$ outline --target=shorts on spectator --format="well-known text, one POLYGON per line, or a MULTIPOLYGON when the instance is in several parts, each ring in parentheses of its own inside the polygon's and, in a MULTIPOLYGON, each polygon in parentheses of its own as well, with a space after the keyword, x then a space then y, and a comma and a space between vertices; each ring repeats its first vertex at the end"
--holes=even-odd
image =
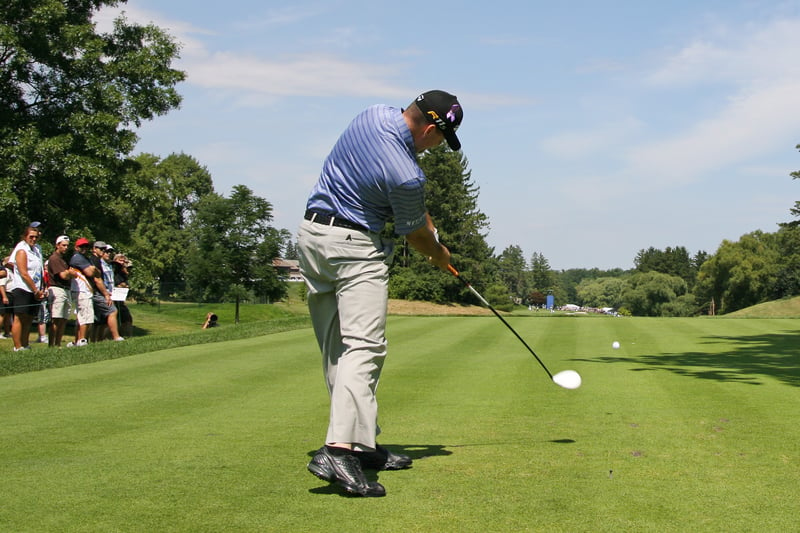
POLYGON ((41 301, 35 298, 34 294, 23 289, 17 288, 12 290, 13 298, 13 313, 16 315, 23 315, 37 316, 41 305, 41 301))
POLYGON ((113 305, 108 305, 104 296, 100 293, 96 293, 92 296, 92 300, 94 309, 94 322, 105 322, 110 314, 116 312, 116 307, 113 305))
POLYGON ((54 286, 50 287, 49 296, 49 301, 51 317, 54 319, 68 319, 72 306, 72 297, 71 292, 63 288, 54 286))
POLYGON ((72 292, 73 300, 76 304, 76 318, 79 325, 86 325, 94 323, 94 310, 92 296, 91 294, 84 293, 72 292))

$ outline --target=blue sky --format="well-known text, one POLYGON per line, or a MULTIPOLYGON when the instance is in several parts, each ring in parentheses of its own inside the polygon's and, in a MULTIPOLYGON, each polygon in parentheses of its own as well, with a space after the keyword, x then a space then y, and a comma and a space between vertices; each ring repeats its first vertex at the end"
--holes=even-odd
POLYGON ((334 141, 356 113, 376 102, 404 107, 421 91, 440 88, 458 95, 466 114, 458 135, 479 193, 478 205, 492 223, 487 239, 498 254, 511 245, 520 245, 526 257, 542 252, 553 268, 630 268, 639 249, 681 246, 713 253, 724 239, 735 240, 753 230, 776 231, 800 195, 800 184, 788 175, 800 167, 800 81, 800 1, 582 1, 406 2, 325 0, 285 2, 236 0, 220 3, 173 0, 131 0, 117 9, 105 9, 96 19, 102 30, 120 9, 136 22, 155 22, 182 43, 181 59, 174 64, 189 76, 178 88, 185 99, 181 108, 142 126, 137 151, 165 156, 177 151, 192 155, 211 172, 217 192, 227 195, 235 184, 244 184, 274 205, 274 226, 296 231, 307 196, 334 141))

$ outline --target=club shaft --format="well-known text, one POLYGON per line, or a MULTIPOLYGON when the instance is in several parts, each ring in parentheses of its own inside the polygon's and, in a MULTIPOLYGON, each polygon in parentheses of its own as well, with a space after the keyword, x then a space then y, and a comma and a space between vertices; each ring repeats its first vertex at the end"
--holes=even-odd
POLYGON ((529 345, 484 297, 465 279, 460 274, 452 265, 448 265, 448 270, 468 288, 487 308, 491 310, 496 317, 500 319, 503 324, 509 329, 534 357, 552 380, 553 376, 546 366, 529 345))

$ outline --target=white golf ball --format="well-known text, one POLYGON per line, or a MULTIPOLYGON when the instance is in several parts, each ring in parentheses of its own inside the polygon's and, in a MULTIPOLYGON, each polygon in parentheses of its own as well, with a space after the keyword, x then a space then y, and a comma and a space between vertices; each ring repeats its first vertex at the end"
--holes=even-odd
POLYGON ((612 348, 615 349, 619 349, 620 347, 620 343, 618 341, 614 341, 612 344, 612 348))

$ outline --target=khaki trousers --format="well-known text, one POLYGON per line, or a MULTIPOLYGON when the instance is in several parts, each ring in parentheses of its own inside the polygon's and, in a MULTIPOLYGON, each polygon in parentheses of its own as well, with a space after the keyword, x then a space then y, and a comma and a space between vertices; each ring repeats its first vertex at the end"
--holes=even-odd
POLYGON ((375 439, 380 430, 377 422, 378 410, 376 392, 386 353, 385 331, 388 296, 388 267, 391 261, 393 243, 374 233, 324 225, 303 220, 298 233, 298 248, 301 270, 309 290, 308 301, 313 326, 322 355, 323 371, 330 398, 330 415, 326 443, 352 443, 355 449, 370 450, 375 448, 375 439))

